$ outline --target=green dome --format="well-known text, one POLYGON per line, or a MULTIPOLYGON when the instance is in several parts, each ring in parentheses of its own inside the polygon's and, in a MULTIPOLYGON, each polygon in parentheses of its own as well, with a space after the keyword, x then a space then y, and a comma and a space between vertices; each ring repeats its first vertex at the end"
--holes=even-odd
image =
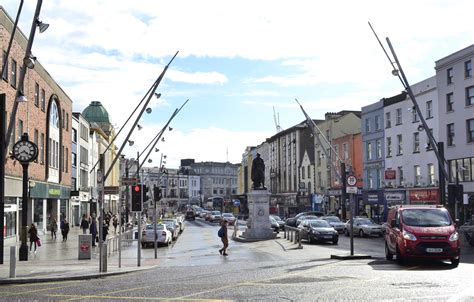
POLYGON ((86 120, 90 122, 110 123, 108 112, 106 110, 102 105, 101 102, 96 101, 92 101, 90 105, 83 110, 82 114, 86 120))

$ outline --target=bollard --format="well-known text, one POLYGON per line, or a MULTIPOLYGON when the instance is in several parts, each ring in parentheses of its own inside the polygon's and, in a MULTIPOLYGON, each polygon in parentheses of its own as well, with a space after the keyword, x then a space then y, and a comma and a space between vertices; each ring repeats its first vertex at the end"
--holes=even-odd
POLYGON ((16 278, 16 246, 11 246, 10 249, 10 270, 9 277, 12 278, 16 278))
POLYGON ((286 239, 287 238, 286 233, 287 232, 285 228, 284 231, 284 239, 286 239))
POLYGON ((295 231, 294 242, 292 242, 296 244, 298 239, 299 232, 295 231))
POLYGON ((290 242, 293 242, 293 232, 294 231, 290 230, 290 242))
POLYGON ((300 229, 298 236, 298 249, 302 249, 303 248, 301 242, 301 232, 302 232, 300 229))
POLYGON ((102 272, 107 272, 107 244, 108 246, 107 242, 105 242, 103 243, 102 258, 102 272))

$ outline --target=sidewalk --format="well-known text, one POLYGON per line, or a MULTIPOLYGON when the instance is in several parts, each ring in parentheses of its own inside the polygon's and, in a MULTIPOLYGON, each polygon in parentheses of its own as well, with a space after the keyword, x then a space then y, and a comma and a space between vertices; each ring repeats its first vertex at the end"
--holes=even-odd
MULTIPOLYGON (((152 268, 158 264, 158 260, 154 259, 142 259, 140 267, 137 267, 137 261, 136 257, 122 257, 121 268, 118 267, 119 258, 117 252, 108 256, 107 263, 107 272, 103 273, 99 272, 99 246, 94 247, 92 251, 92 256, 90 260, 78 260, 78 235, 83 233, 79 227, 73 227, 69 233, 67 242, 63 242, 60 231, 56 240, 52 239, 50 234, 40 235, 42 246, 38 247, 36 255, 33 251, 34 245, 28 256, 28 261, 18 261, 18 255, 21 242, 15 242, 15 238, 5 239, 4 250, 4 264, 0 266, 0 284, 17 283, 42 282, 69 279, 81 279, 98 278, 104 276, 127 273, 152 268), (10 246, 16 246, 16 278, 9 278, 10 272, 10 246)), ((122 247, 123 252, 134 248, 137 249, 135 241, 133 245, 122 247)), ((110 227, 108 238, 115 237, 113 227, 110 227)))

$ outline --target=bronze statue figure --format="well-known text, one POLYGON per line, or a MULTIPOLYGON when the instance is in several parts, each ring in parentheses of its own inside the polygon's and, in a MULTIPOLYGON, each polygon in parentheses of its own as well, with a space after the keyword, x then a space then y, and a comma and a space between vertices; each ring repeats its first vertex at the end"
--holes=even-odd
POLYGON ((263 190, 266 189, 264 183, 264 178, 265 165, 263 159, 261 158, 259 153, 257 153, 257 157, 253 160, 252 165, 251 175, 251 179, 253 182, 253 189, 259 190, 263 190))

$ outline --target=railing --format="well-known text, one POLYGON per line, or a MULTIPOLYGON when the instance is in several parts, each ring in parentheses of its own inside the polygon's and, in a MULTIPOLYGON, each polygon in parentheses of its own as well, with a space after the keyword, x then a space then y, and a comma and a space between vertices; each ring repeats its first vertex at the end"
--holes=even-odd
MULTIPOLYGON (((117 252, 119 248, 119 235, 115 235, 112 237, 110 237, 106 239, 107 247, 107 254, 110 256, 117 252)), ((128 247, 132 244, 133 240, 133 230, 128 230, 124 232, 123 231, 121 240, 122 242, 122 247, 126 246, 127 247, 128 247)))
POLYGON ((298 245, 297 249, 302 249, 303 247, 301 244, 302 230, 298 228, 287 226, 285 226, 284 231, 284 238, 295 244, 299 244, 298 245))

